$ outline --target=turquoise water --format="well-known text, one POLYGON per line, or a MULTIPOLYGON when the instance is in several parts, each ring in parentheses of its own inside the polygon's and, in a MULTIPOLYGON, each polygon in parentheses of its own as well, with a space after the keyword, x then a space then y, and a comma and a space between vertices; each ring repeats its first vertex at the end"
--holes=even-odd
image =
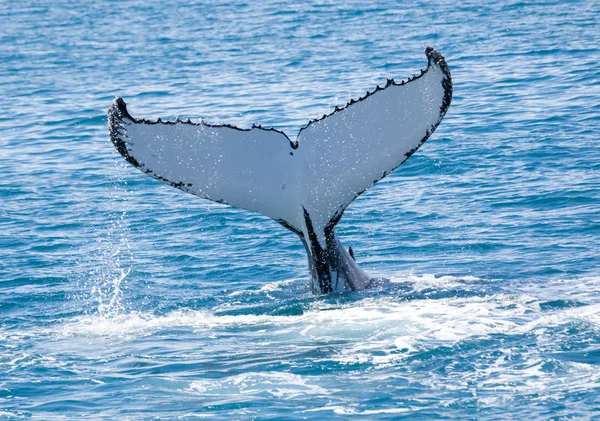
POLYGON ((141 1, 51 2, 9 2, 0 9, 0 338, 0 418, 54 420, 222 419, 233 420, 359 419, 378 420, 413 419, 539 420, 600 419, 600 30, 600 4, 592 1, 503 2, 499 3, 434 1, 376 5, 371 2, 240 3, 220 2, 186 5, 167 0, 156 6, 141 1), (109 142, 105 113, 116 95, 125 98, 134 117, 202 119, 247 127, 256 122, 294 133, 309 120, 364 94, 390 77, 405 79, 425 67, 424 45, 433 45, 446 57, 454 79, 454 101, 439 128, 418 154, 350 205, 337 230, 344 245, 353 247, 360 266, 380 280, 367 291, 323 298, 310 295, 304 248, 295 236, 265 217, 198 199, 150 179, 124 162, 109 142))

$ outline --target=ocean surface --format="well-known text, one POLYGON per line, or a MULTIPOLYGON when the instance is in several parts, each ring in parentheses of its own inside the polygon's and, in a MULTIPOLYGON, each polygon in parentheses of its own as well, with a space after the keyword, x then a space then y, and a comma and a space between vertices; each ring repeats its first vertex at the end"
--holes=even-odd
POLYGON ((600 420, 600 3, 596 1, 493 2, 441 0, 379 3, 366 1, 246 2, 215 1, 187 4, 177 1, 6 1, 0 10, 0 419, 73 420, 437 420, 600 420), (310 295, 305 250, 297 237, 266 217, 199 199, 151 179, 126 163, 110 144, 105 114, 116 95, 124 98, 135 117, 231 123, 245 128, 256 123, 286 131, 292 138, 307 121, 363 95, 388 78, 406 79, 426 66, 425 45, 436 47, 445 57, 455 82, 452 106, 436 132, 417 154, 350 205, 337 229, 343 244, 353 247, 359 265, 379 280, 367 291, 327 296, 310 295))

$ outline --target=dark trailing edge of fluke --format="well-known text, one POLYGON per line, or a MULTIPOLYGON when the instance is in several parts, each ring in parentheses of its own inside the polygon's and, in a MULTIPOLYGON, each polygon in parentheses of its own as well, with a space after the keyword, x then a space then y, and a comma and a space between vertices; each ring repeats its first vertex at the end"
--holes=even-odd
MULTIPOLYGON (((134 166, 139 167, 137 162, 127 151, 126 142, 122 139, 118 129, 119 125, 124 117, 138 124, 165 124, 169 125, 180 124, 185 124, 218 128, 225 127, 241 131, 259 130, 274 131, 285 136, 289 142, 292 149, 298 149, 298 141, 293 142, 286 133, 274 128, 265 128, 260 125, 253 124, 250 128, 245 129, 229 124, 210 124, 203 121, 193 123, 190 119, 184 120, 178 119, 163 121, 160 117, 155 121, 144 119, 136 119, 128 112, 126 104, 122 98, 118 97, 114 101, 108 112, 108 124, 112 141, 119 153, 124 156, 126 160, 134 166)), ((352 105, 368 98, 375 93, 386 89, 391 86, 402 86, 420 78, 427 72, 433 63, 437 64, 444 73, 446 79, 442 82, 445 92, 444 98, 441 108, 440 118, 437 124, 428 133, 417 147, 406 154, 407 158, 419 149, 435 129, 445 114, 450 104, 452 97, 452 82, 450 72, 443 56, 429 45, 425 50, 428 61, 427 69, 422 69, 419 74, 397 83, 394 79, 388 79, 384 86, 377 85, 373 91, 367 91, 365 95, 356 99, 352 99, 343 106, 336 106, 332 112, 311 120, 299 130, 298 135, 313 124, 331 116, 338 112, 342 111, 352 105)))
MULTIPOLYGON (((299 133, 314 123, 324 119, 342 110, 355 103, 365 100, 376 92, 381 91, 393 85, 398 86, 402 86, 420 78, 428 72, 432 64, 438 65, 444 74, 444 78, 441 85, 444 89, 444 95, 442 103, 440 107, 440 113, 437 121, 426 133, 417 146, 412 149, 405 154, 405 159, 389 172, 384 171, 381 177, 374 180, 372 184, 363 190, 356 193, 354 197, 348 204, 351 203, 363 193, 379 181, 384 178, 396 169, 416 152, 429 138, 441 122, 447 111, 451 103, 452 97, 453 85, 450 70, 443 56, 436 50, 429 46, 425 48, 425 53, 428 59, 428 65, 426 69, 422 69, 419 74, 398 83, 392 79, 388 79, 384 87, 377 86, 373 92, 367 91, 367 94, 357 100, 351 100, 342 108, 336 108, 336 110, 328 115, 324 115, 320 118, 312 120, 305 126, 301 129, 299 133)), ((336 215, 337 220, 341 219, 347 206, 342 206, 336 215)))

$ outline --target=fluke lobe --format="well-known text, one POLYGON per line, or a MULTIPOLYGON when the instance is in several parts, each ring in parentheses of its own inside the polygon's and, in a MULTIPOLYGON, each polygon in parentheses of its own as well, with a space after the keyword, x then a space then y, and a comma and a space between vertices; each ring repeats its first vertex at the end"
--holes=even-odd
POLYGON ((215 125, 185 121, 150 121, 131 117, 122 98, 116 98, 108 112, 108 125, 111 139, 118 152, 131 164, 143 172, 174 187, 206 199, 261 213, 273 219, 300 237, 307 251, 313 292, 318 294, 349 290, 361 290, 369 285, 370 279, 336 237, 335 228, 349 204, 357 197, 408 159, 430 136, 442 120, 451 102, 452 86, 450 71, 442 55, 428 46, 425 51, 429 64, 419 75, 398 83, 392 80, 329 114, 311 121, 299 131, 295 143, 282 131, 254 126, 249 129, 241 129, 231 125, 215 125))

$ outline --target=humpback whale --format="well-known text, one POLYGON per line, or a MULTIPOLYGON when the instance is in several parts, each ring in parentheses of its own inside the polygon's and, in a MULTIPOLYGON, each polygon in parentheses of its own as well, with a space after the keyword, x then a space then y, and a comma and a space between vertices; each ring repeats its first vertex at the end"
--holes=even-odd
POLYGON ((294 142, 283 131, 254 125, 246 130, 227 124, 212 125, 205 122, 148 120, 135 118, 130 115, 122 98, 115 99, 108 112, 108 126, 111 140, 119 153, 131 164, 146 174, 179 189, 203 198, 260 213, 273 219, 298 236, 304 244, 308 258, 312 291, 317 294, 365 289, 372 279, 358 266, 351 250, 346 250, 335 234, 335 227, 351 202, 370 187, 390 173, 417 151, 436 129, 449 107, 452 97, 452 83, 450 71, 442 55, 429 46, 425 50, 428 64, 419 74, 405 81, 397 82, 392 79, 357 100, 352 100, 328 114, 313 120, 300 129, 294 142))

